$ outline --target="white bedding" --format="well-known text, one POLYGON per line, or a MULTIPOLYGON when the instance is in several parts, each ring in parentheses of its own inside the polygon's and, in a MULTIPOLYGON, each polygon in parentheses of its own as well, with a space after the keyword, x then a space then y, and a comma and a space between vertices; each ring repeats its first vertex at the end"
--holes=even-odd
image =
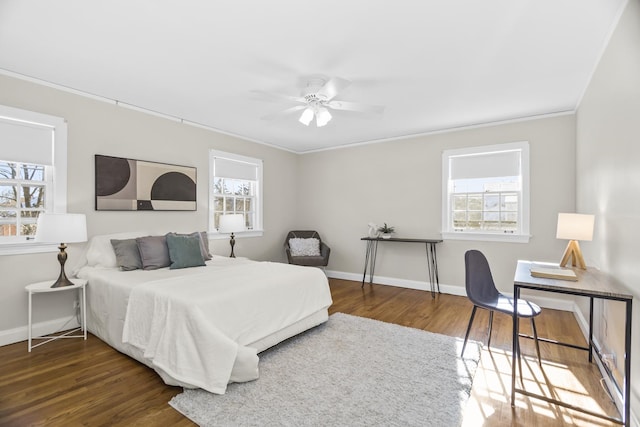
POLYGON ((258 262, 214 256, 207 266, 175 270, 164 269, 149 271, 121 271, 115 268, 83 267, 77 275, 88 280, 89 313, 89 330, 116 348, 154 368, 168 384, 202 388, 215 393, 224 393, 229 382, 249 381, 258 377, 258 349, 251 344, 275 334, 328 308, 332 301, 326 277, 320 269, 266 262, 258 262))

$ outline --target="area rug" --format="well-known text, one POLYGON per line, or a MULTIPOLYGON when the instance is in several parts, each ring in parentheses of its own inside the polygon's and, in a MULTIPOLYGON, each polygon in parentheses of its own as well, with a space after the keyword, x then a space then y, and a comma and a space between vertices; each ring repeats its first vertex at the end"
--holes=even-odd
POLYGON ((479 345, 469 342, 463 359, 459 357, 462 344, 460 339, 365 318, 337 313, 332 315, 326 323, 286 341, 260 354, 260 379, 248 383, 230 384, 225 395, 215 395, 199 389, 192 390, 186 389, 170 401, 170 405, 200 426, 459 426, 471 390, 473 377, 479 361, 479 345))

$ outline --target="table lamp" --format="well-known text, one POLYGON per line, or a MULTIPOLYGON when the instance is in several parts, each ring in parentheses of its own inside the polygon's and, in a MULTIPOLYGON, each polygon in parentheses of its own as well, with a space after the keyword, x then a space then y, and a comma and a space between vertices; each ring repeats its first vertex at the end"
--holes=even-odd
POLYGON ((583 269, 587 269, 584 260, 578 241, 580 240, 587 241, 591 241, 593 237, 594 221, 594 215, 590 215, 571 213, 558 213, 557 233, 556 237, 559 239, 570 239, 560 263, 560 267, 565 267, 571 257, 571 265, 574 267, 578 266, 583 269))
POLYGON ((221 233, 231 233, 230 239, 231 251, 230 257, 235 257, 234 251, 235 239, 234 232, 244 231, 245 229, 244 214, 226 214, 220 216, 219 220, 219 224, 218 231, 221 233))
POLYGON ((67 259, 66 244, 59 242, 74 243, 87 241, 86 218, 84 214, 63 214, 41 213, 38 217, 35 241, 43 243, 59 243, 59 247, 58 260, 60 264, 60 273, 58 278, 51 288, 74 285, 66 276, 64 269, 64 265, 67 259))

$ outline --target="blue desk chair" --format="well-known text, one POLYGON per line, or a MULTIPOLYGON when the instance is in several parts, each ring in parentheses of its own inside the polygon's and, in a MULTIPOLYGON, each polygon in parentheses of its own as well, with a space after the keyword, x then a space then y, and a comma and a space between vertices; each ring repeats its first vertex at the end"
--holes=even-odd
MULTIPOLYGON (((500 293, 495 286, 487 259, 479 250, 470 250, 465 253, 465 268, 466 276, 465 280, 466 292, 468 297, 474 305, 466 332, 462 349, 461 356, 463 355, 477 308, 481 308, 489 310, 489 332, 488 336, 487 347, 490 346, 493 317, 494 311, 501 312, 513 316, 514 310, 514 299, 506 296, 500 293)), ((518 298, 518 303, 517 312, 519 317, 526 318, 530 318, 535 342, 538 359, 538 363, 541 364, 540 352, 536 326, 534 318, 541 313, 540 307, 533 303, 518 298)), ((521 333, 520 336, 526 336, 521 333)))

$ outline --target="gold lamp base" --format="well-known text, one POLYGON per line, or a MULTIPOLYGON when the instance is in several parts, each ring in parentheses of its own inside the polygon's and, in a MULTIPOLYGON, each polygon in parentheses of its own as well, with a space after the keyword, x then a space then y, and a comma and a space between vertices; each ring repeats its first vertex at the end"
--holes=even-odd
POLYGON ((586 269, 586 265, 580 248, 578 240, 570 240, 566 248, 561 261, 560 264, 561 267, 566 267, 571 258, 571 266, 578 267, 582 269, 586 269))

